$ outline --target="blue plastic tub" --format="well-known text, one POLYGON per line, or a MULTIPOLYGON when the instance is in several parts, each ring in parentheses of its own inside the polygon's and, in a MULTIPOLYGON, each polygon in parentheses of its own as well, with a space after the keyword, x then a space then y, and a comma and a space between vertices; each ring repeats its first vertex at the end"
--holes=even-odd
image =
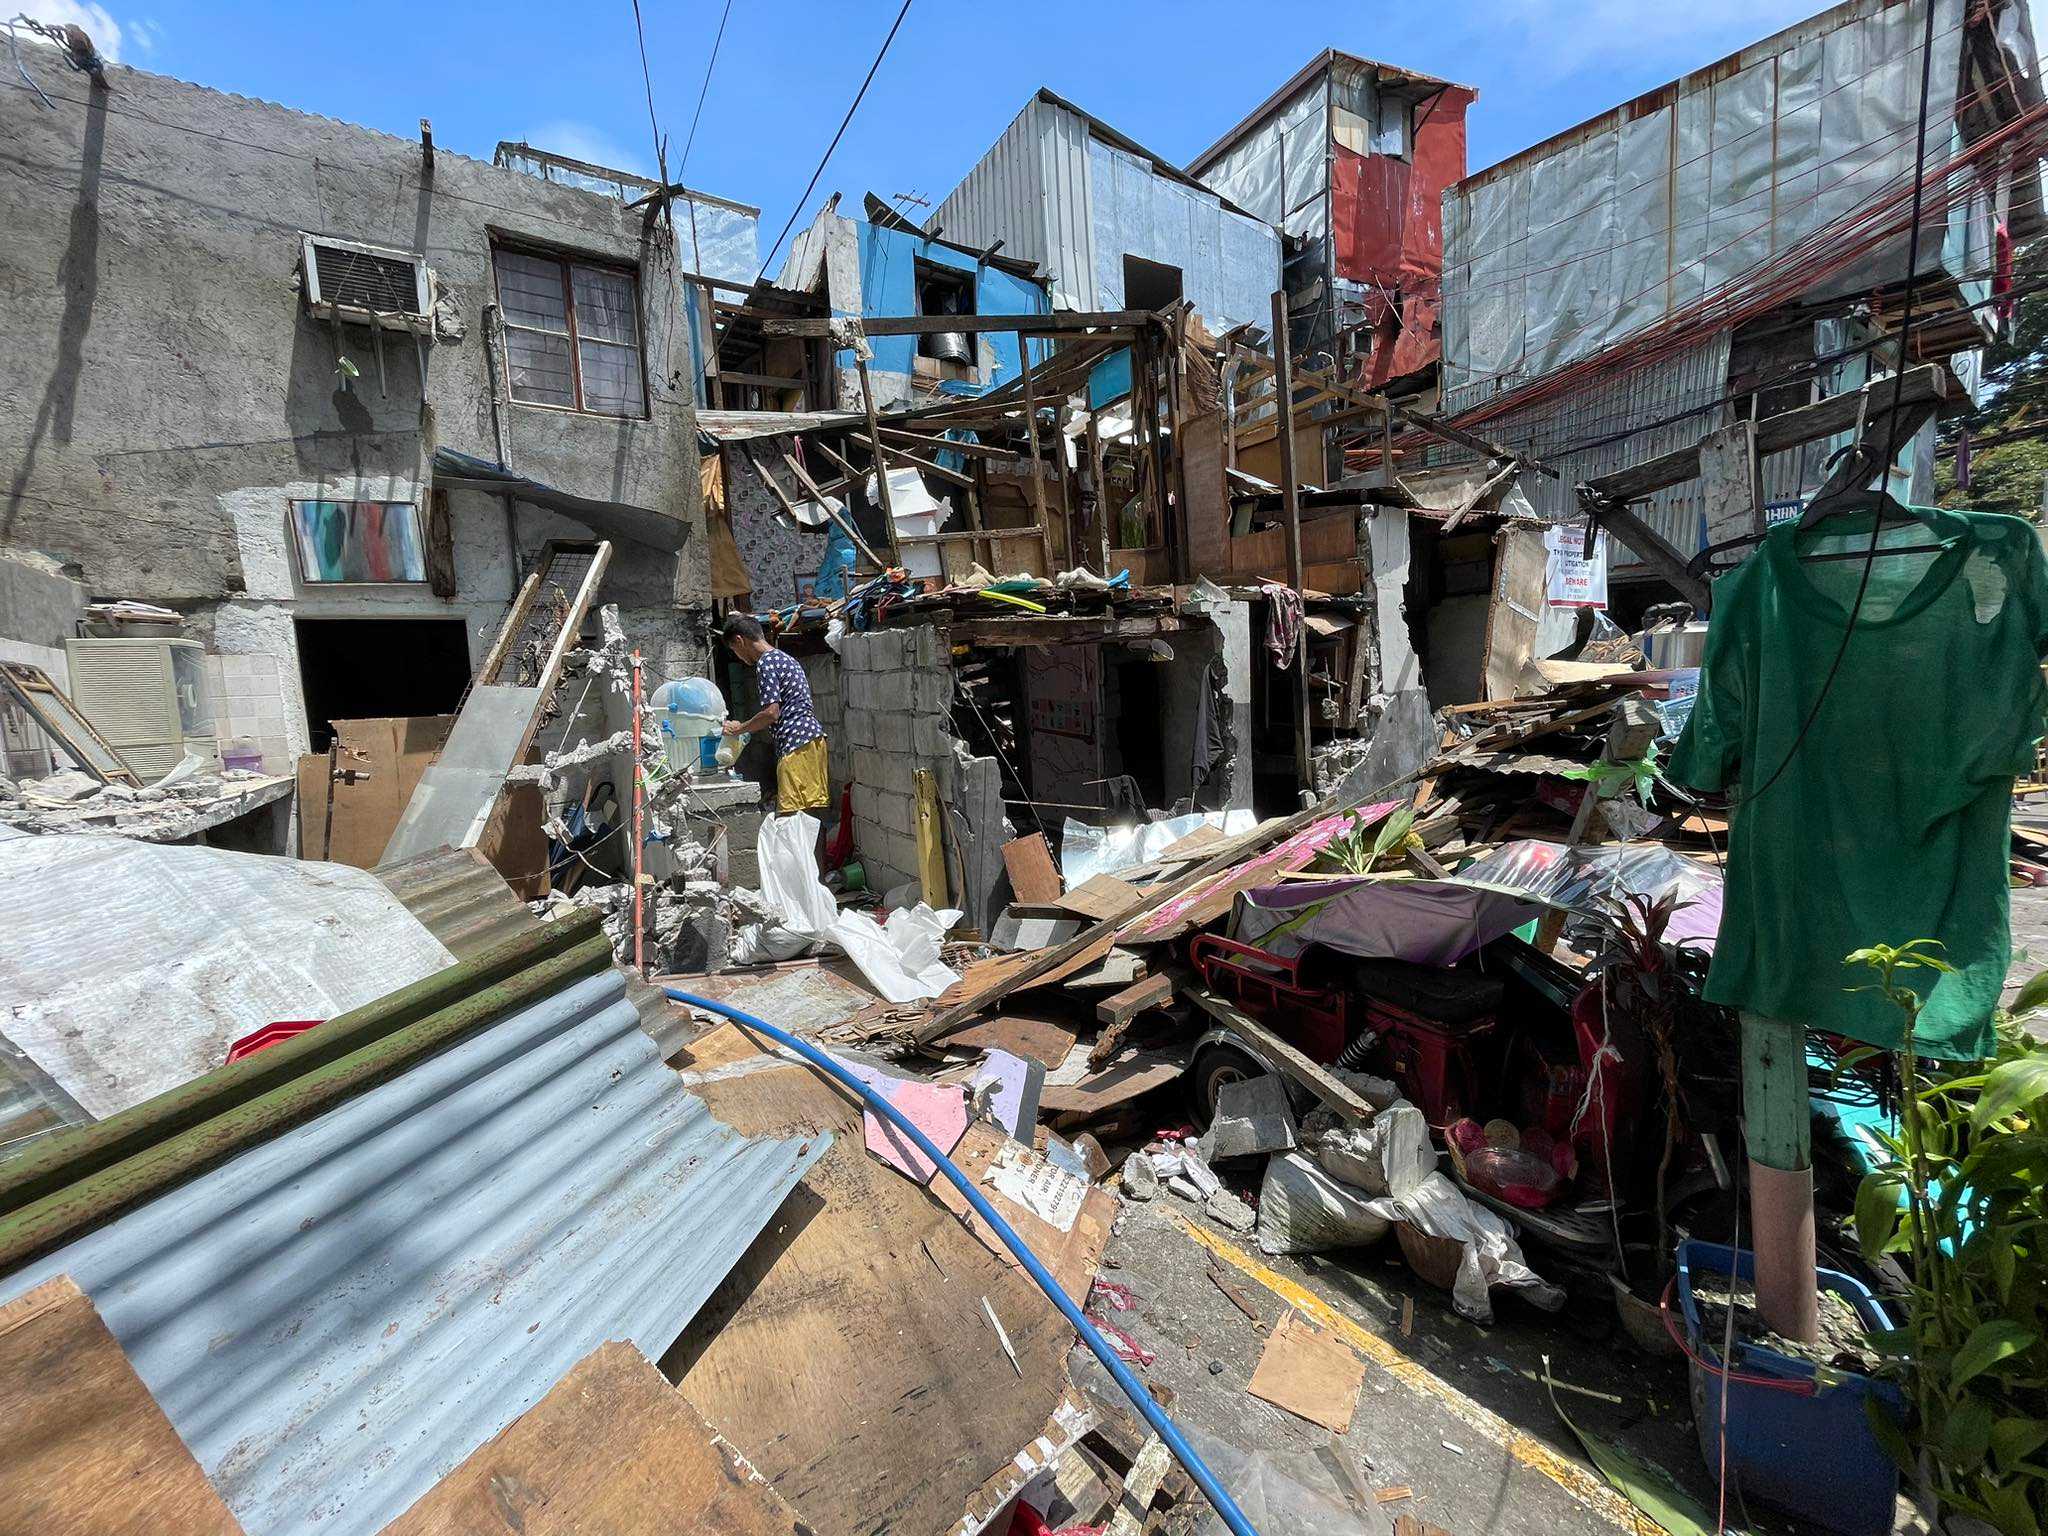
MULTIPOLYGON (((1827 1369, 1755 1345, 1735 1344, 1731 1372, 1722 1369, 1720 1335, 1707 1339, 1694 1292, 1695 1276, 1735 1276, 1754 1282, 1754 1254, 1722 1245, 1687 1240, 1678 1247, 1676 1288, 1691 1352, 1691 1399, 1699 1440, 1710 1478, 1718 1478, 1721 1461, 1722 1395, 1726 1390, 1727 1470, 1745 1493, 1844 1536, 1886 1536, 1893 1528, 1899 1471, 1871 1431, 1865 1402, 1874 1398, 1895 1420, 1903 1422, 1906 1402, 1896 1386, 1853 1373, 1827 1369)), ((1846 1298, 1871 1330, 1893 1326, 1871 1292, 1851 1276, 1824 1268, 1817 1271, 1820 1287, 1846 1298)))

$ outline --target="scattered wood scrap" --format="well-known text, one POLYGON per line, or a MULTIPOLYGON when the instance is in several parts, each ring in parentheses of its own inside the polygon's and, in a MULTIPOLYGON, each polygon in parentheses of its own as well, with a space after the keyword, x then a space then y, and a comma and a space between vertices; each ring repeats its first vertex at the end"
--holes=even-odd
POLYGON ((794 1536, 808 1529, 770 1485, 751 1472, 646 1358, 630 1344, 612 1341, 587 1356, 538 1403, 468 1458, 383 1532, 383 1536, 458 1536, 502 1529, 528 1536, 566 1536, 600 1530, 620 1536, 689 1536, 710 1530, 737 1536, 794 1536))
POLYGON ((1359 1124, 1369 1123, 1377 1113, 1372 1105, 1348 1087, 1328 1069, 1315 1062, 1263 1024, 1208 991, 1190 985, 1183 994, 1216 1019, 1243 1035, 1281 1072, 1310 1090, 1319 1100, 1349 1122, 1359 1124))
POLYGON ((0 1527, 41 1536, 153 1536, 164 1531, 240 1535, 241 1529, 87 1297, 69 1277, 58 1277, 0 1307, 0 1425, 5 1425, 6 1455, 0 1458, 0 1527))
POLYGON ((1247 1388, 1252 1395, 1342 1436, 1350 1426, 1365 1373, 1365 1361, 1335 1334, 1316 1327, 1290 1310, 1270 1337, 1247 1388))
POLYGON ((948 1040, 947 1046, 978 1050, 1005 1050, 1016 1056, 1037 1060, 1049 1068, 1056 1068, 1064 1062, 1077 1041, 1077 1032, 1060 1021, 1029 1014, 1007 1013, 992 1017, 957 1033, 948 1040))

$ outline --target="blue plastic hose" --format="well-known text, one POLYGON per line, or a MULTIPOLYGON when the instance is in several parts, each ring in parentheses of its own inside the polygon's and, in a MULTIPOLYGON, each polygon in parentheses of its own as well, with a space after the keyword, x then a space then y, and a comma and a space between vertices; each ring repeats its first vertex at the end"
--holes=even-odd
POLYGON ((664 987, 667 998, 724 1017, 750 1029, 759 1030, 775 1042, 792 1049, 858 1095, 866 1105, 910 1138, 919 1151, 943 1172, 1018 1259, 1043 1292, 1066 1317, 1131 1402, 1204 1493, 1233 1536, 1259 1536, 1252 1525, 1184 1436, 1092 1323, 981 1191, 923 1132, 885 1099, 823 1052, 766 1021, 724 1003, 664 987))

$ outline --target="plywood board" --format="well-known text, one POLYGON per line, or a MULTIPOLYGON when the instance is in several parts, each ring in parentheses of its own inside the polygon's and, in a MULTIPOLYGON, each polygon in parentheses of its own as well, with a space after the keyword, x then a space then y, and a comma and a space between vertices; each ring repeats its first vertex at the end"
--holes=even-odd
POLYGON ((1044 835, 1033 833, 1006 843, 1001 851, 1009 874, 1013 893, 1020 902, 1038 904, 1055 902, 1062 895, 1063 885, 1044 835))
POLYGON ((955 1033, 945 1043, 950 1047, 989 1050, 999 1049, 1040 1061, 1049 1068, 1057 1067, 1067 1058, 1078 1038, 1077 1031, 1060 1021, 1023 1014, 1003 1014, 955 1033))
MULTIPOLYGON (((1051 1272, 1063 1291, 1079 1305, 1085 1305, 1119 1208, 1116 1197, 1097 1185, 1089 1189, 1071 1229, 1063 1232, 988 1183, 988 1171, 1002 1155, 1010 1140, 985 1122, 971 1125, 952 1157, 1051 1272)), ((934 1180, 932 1189, 1002 1263, 1022 1275, 1022 1266, 955 1186, 944 1180, 934 1180)))
POLYGON ((1113 874, 1098 874, 1058 898, 1054 903, 1059 909, 1097 921, 1116 916, 1134 907, 1140 899, 1140 894, 1135 886, 1113 874))
POLYGON ((1293 1311, 1286 1313, 1268 1341, 1248 1386, 1251 1395, 1340 1434, 1348 1432, 1364 1377, 1365 1361, 1336 1335, 1316 1328, 1293 1311))
POLYGON ((156 1536, 160 1533, 240 1533, 241 1529, 130 1363, 87 1296, 66 1276, 44 1284, 0 1308, 0 1438, 0 1528, 43 1536, 156 1536))
POLYGON ((331 766, 355 777, 332 787, 331 835, 329 829, 329 757, 323 753, 308 754, 298 762, 299 849, 301 858, 322 858, 367 869, 377 864, 419 780, 443 748, 456 720, 454 714, 417 717, 382 717, 330 722, 340 747, 331 766))
POLYGON ((385 1527, 383 1536, 473 1536, 516 1532, 523 1536, 573 1536, 590 1531, 615 1536, 796 1536, 805 1529, 793 1511, 764 1481, 754 1477, 650 1361, 629 1343, 612 1342, 588 1355, 535 1406, 475 1452, 399 1519, 385 1527))
POLYGON ((686 1048, 673 1061, 687 1072, 722 1067, 726 1073, 695 1088, 715 1115, 744 1133, 832 1129, 836 1140, 661 1363, 687 1399, 749 1459, 820 1536, 888 1530, 935 1531, 952 1527, 970 1497, 1041 1433, 1067 1386, 1065 1360, 1074 1332, 1033 1283, 992 1255, 935 1196, 868 1155, 857 1131, 861 1112, 852 1097, 809 1067, 775 1064, 747 1072, 735 1058, 740 1032, 722 1026, 686 1048), (984 1295, 1003 1322, 1024 1371, 1019 1379, 997 1345, 980 1306, 984 1295))

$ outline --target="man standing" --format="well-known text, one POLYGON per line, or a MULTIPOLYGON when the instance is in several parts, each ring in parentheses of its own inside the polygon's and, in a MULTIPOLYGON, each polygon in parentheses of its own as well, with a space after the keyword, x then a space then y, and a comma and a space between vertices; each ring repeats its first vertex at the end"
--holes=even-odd
POLYGON ((828 751, 825 735, 816 716, 807 675, 798 661, 767 643, 760 622, 747 614, 728 616, 722 628, 722 638, 738 661, 755 668, 760 711, 746 721, 727 720, 722 728, 727 735, 751 734, 772 724, 778 753, 777 796, 779 814, 819 810, 828 804, 828 751))

